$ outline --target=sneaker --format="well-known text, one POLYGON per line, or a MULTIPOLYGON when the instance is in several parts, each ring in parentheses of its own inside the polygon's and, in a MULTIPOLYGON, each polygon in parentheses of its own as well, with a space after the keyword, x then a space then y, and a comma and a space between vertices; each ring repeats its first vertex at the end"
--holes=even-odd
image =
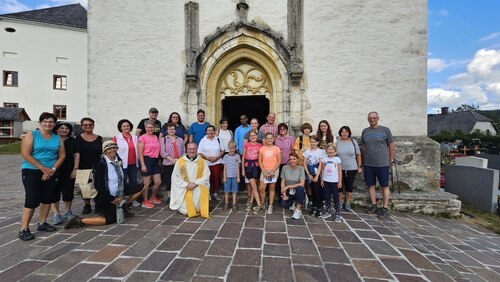
POLYGON ((324 212, 326 213, 322 213, 320 216, 321 218, 326 219, 331 217, 332 216, 330 212, 324 212))
POLYGON ((51 225, 46 222, 41 223, 43 224, 38 223, 37 230, 37 231, 41 231, 50 232, 56 231, 56 229, 55 227, 51 225))
POLYGON ((27 229, 20 230, 18 236, 18 238, 22 240, 23 241, 27 241, 35 239, 35 237, 31 232, 29 228, 25 228, 27 229))
POLYGON ((320 209, 315 209, 314 214, 315 217, 317 218, 321 216, 321 214, 320 209))
POLYGON ((65 223, 64 228, 64 229, 68 229, 74 226, 78 228, 81 227, 82 227, 86 224, 84 224, 79 216, 74 215, 65 223))
POLYGON ((136 216, 130 211, 131 207, 131 203, 128 203, 123 206, 124 217, 126 218, 130 218, 136 216))
POLYGON ((217 201, 221 201, 222 200, 219 196, 218 193, 213 193, 213 199, 217 201))
POLYGON ((64 221, 64 220, 60 213, 58 213, 54 215, 53 220, 54 225, 59 225, 63 223, 64 221))
POLYGON ((292 204, 289 208, 290 211, 295 211, 296 209, 296 208, 295 204, 292 204))
POLYGON ((72 211, 66 211, 63 216, 65 220, 68 220, 73 216, 72 211))
POLYGON ((377 213, 379 218, 381 219, 385 219, 387 217, 388 213, 388 212, 387 208, 380 208, 377 213))
POLYGON ((150 201, 147 200, 143 201, 143 202, 141 206, 144 208, 151 209, 149 208, 154 208, 154 203, 153 205, 150 201))
POLYGON ((273 205, 269 205, 267 209, 267 214, 270 215, 273 213, 273 205))
POLYGON ((91 205, 85 205, 82 211, 82 213, 83 215, 88 214, 90 214, 92 210, 91 207, 91 205))
POLYGON ((341 223, 342 221, 341 217, 338 213, 335 217, 334 221, 337 223, 341 223))
POLYGON ((370 208, 368 208, 366 212, 369 214, 373 214, 377 212, 378 208, 376 205, 371 205, 370 208))
POLYGON ((295 209, 294 214, 293 212, 292 218, 296 220, 300 219, 300 218, 302 215, 302 213, 300 209, 295 209))
POLYGON ((346 203, 345 206, 345 211, 350 212, 352 213, 353 211, 350 206, 350 203, 346 203))
POLYGON ((132 204, 134 207, 138 207, 141 206, 141 203, 136 200, 135 199, 132 203, 132 204))
POLYGON ((161 200, 156 197, 152 197, 150 200, 151 203, 154 204, 161 204, 161 200))
POLYGON ((252 210, 252 204, 251 203, 247 203, 245 211, 246 210, 248 212, 252 210))
POLYGON ((262 206, 256 206, 254 207, 253 208, 253 214, 257 214, 265 209, 262 208, 262 206))

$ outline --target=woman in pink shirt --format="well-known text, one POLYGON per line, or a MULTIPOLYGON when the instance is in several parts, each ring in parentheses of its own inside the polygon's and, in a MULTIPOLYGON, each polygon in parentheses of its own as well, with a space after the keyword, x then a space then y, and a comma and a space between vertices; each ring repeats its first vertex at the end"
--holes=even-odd
POLYGON ((174 167, 177 161, 185 152, 184 147, 185 149, 184 143, 182 138, 176 136, 176 125, 173 123, 168 123, 165 127, 167 130, 167 135, 161 138, 161 151, 160 153, 163 159, 163 164, 165 171, 165 176, 164 180, 166 185, 166 189, 168 197, 167 200, 167 205, 170 200, 171 182, 171 178, 174 167))
POLYGON ((158 137, 154 133, 155 128, 153 123, 148 121, 145 126, 146 133, 139 137, 138 146, 139 157, 143 179, 144 184, 143 195, 144 200, 141 207, 148 208, 153 208, 155 204, 160 204, 161 202, 157 197, 158 189, 161 183, 160 167, 158 158, 160 153, 160 145, 158 137), (153 176, 154 184, 152 191, 152 197, 148 199, 148 190, 151 180, 153 176))
POLYGON ((259 189, 260 199, 262 203, 265 202, 265 190, 268 183, 269 185, 269 203, 267 211, 267 214, 273 214, 273 207, 275 192, 275 188, 277 179, 279 172, 279 168, 281 161, 281 150, 277 146, 273 145, 274 141, 274 135, 271 133, 267 133, 265 136, 265 146, 261 147, 259 151, 259 160, 258 162, 262 172, 260 178, 259 189))

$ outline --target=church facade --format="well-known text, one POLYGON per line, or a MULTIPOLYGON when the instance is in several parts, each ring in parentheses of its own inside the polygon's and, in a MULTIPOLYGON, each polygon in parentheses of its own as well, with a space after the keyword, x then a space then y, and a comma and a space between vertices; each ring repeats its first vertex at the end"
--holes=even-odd
MULTIPOLYGON (((160 110, 159 120, 166 122, 171 111, 179 112, 185 125, 195 122, 197 109, 205 109, 209 123, 218 125, 220 117, 228 117, 232 126, 237 127, 239 114, 245 113, 250 117, 258 117, 262 125, 268 112, 276 112, 277 122, 286 122, 295 133, 303 122, 310 122, 315 129, 320 120, 328 120, 335 134, 342 125, 350 126, 355 136, 359 136, 363 128, 367 127, 367 112, 378 111, 381 125, 388 126, 401 142, 398 151, 407 162, 402 170, 412 174, 423 168, 425 176, 424 186, 437 188, 439 161, 433 157, 438 147, 426 138, 427 128, 426 116, 427 2, 420 0, 394 1, 379 0, 363 1, 340 0, 332 1, 278 0, 274 1, 253 0, 175 1, 151 0, 143 2, 131 0, 95 1, 89 0, 88 16, 88 115, 96 119, 96 132, 104 136, 115 135, 117 120, 126 117, 135 123, 147 116, 148 109, 154 106, 160 110)), ((408 183, 414 189, 417 184, 408 183)))

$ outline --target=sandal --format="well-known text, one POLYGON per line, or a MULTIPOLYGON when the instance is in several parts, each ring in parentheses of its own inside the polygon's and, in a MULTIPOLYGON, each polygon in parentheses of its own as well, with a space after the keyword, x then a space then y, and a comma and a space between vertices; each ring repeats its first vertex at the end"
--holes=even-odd
POLYGON ((232 206, 232 210, 233 212, 237 212, 238 209, 237 208, 236 204, 233 204, 232 206))
POLYGON ((226 211, 230 208, 229 207, 228 204, 225 204, 223 210, 226 211))

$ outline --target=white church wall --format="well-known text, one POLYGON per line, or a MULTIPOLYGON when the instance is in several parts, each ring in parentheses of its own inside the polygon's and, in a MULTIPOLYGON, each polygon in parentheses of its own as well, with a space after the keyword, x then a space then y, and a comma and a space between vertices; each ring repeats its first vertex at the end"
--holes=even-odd
POLYGON ((121 118, 128 118, 136 127, 140 119, 147 117, 149 108, 154 106, 159 109, 159 121, 166 122, 171 111, 178 111, 183 117, 184 111, 182 96, 184 84, 183 75, 185 69, 184 48, 184 3, 177 1, 149 0, 145 3, 131 0, 119 0, 101 1, 90 0, 88 7, 89 55, 89 100, 88 111, 90 116, 96 119, 96 132, 105 136, 112 136, 117 132, 116 125, 121 118))
POLYGON ((0 84, 0 107, 5 103, 17 103, 26 110, 33 122, 26 122, 24 130, 36 127, 39 115, 43 112, 53 112, 53 105, 67 105, 67 121, 76 121, 87 114, 87 34, 85 30, 68 28, 60 26, 48 25, 3 18, 0 22, 0 72, 5 70, 18 72, 18 87, 6 87, 0 84), (53 90, 53 75, 67 75, 67 90, 53 90), (10 33, 3 30, 7 27, 15 28, 16 32, 10 33))
POLYGON ((395 135, 426 135, 426 67, 427 45, 426 28, 427 24, 426 11, 426 1, 417 0, 365 1, 338 0, 329 2, 323 1, 304 1, 304 48, 306 92, 312 108, 307 114, 315 123, 322 119, 327 119, 336 133, 342 125, 350 125, 354 135, 360 135, 363 128, 367 127, 367 112, 376 111, 380 114, 380 124, 387 125, 395 135))
POLYGON ((495 128, 492 124, 491 122, 476 122, 472 131, 472 132, 479 129, 483 134, 487 134, 488 131, 491 135, 497 135, 497 132, 495 128))

